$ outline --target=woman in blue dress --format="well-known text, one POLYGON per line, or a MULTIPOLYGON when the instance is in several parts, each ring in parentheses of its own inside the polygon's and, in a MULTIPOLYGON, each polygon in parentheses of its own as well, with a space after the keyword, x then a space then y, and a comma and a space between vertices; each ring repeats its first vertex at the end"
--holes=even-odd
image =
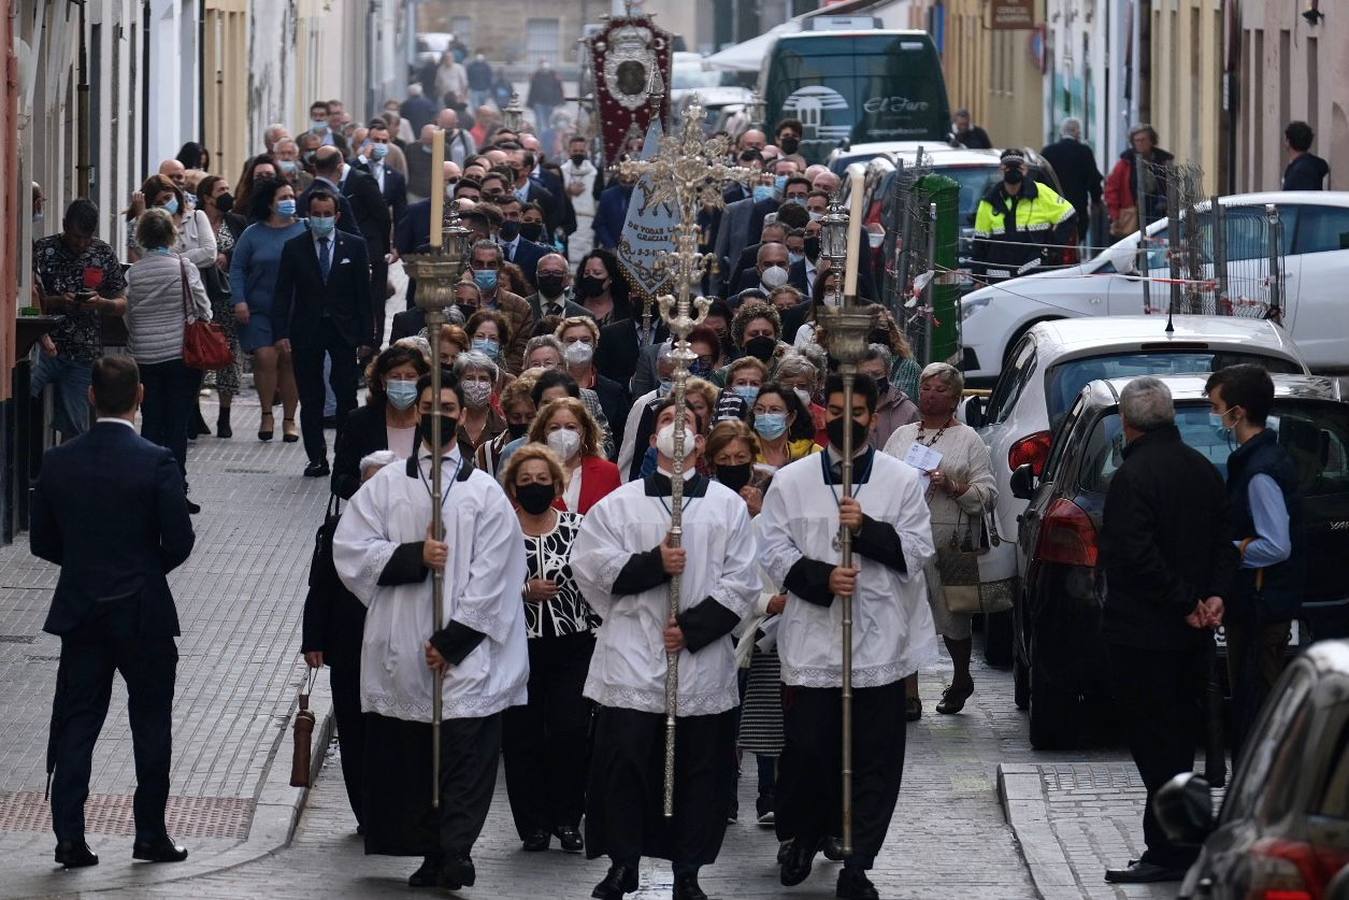
POLYGON ((275 395, 279 388, 283 408, 283 440, 289 444, 300 439, 295 420, 298 396, 290 355, 275 346, 272 318, 275 289, 283 245, 289 240, 306 231, 308 222, 296 218, 295 190, 285 181, 268 179, 254 184, 250 199, 253 223, 244 231, 235 246, 230 269, 239 339, 242 351, 252 354, 254 381, 263 410, 258 435, 260 441, 271 441, 274 430, 273 404, 275 395))

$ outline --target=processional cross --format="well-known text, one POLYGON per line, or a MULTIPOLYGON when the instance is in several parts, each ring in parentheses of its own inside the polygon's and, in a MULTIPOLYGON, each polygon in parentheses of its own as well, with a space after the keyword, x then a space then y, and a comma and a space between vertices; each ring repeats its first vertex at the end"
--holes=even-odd
MULTIPOLYGON (((729 138, 722 136, 709 139, 703 133, 704 110, 696 98, 684 109, 684 119, 680 132, 662 137, 657 155, 646 161, 623 161, 616 167, 623 178, 651 177, 642 211, 653 204, 669 203, 681 216, 674 234, 675 250, 662 252, 656 266, 671 276, 675 293, 658 297, 660 311, 673 339, 674 450, 669 545, 681 546, 684 477, 684 425, 686 417, 686 387, 691 362, 697 359, 688 340, 689 333, 705 319, 711 301, 702 295, 694 296, 697 284, 714 255, 698 253, 698 212, 702 207, 717 208, 723 207, 723 186, 731 182, 746 184, 757 174, 753 169, 725 164, 730 147, 729 138)), ((668 654, 665 688, 666 732, 664 779, 664 816, 673 816, 673 793, 675 730, 677 710, 678 654, 668 654)), ((670 617, 680 613, 680 575, 670 577, 670 617)))

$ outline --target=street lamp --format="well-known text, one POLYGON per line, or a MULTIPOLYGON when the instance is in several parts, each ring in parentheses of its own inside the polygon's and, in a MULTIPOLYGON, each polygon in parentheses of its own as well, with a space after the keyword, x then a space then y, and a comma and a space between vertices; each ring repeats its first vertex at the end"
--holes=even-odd
MULTIPOLYGON (((509 103, 506 108, 502 110, 503 118, 503 127, 510 132, 518 134, 524 123, 524 111, 520 104, 518 92, 512 91, 509 103)), ((540 128, 544 127, 544 123, 540 123, 540 128)))

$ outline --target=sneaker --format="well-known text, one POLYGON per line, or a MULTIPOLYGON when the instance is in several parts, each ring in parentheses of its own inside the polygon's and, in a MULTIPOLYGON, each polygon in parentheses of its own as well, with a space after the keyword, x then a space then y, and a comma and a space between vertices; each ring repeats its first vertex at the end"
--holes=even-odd
POLYGON ((775 802, 773 796, 760 796, 756 802, 757 823, 761 826, 766 827, 772 827, 775 822, 774 810, 775 802))

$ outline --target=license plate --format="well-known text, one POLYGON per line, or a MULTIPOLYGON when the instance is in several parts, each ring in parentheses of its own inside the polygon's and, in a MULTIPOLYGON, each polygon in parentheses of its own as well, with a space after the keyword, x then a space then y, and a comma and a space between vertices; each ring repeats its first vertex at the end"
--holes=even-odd
MULTIPOLYGON (((1288 646, 1295 647, 1300 644, 1300 632, 1299 627, 1301 623, 1297 620, 1293 620, 1290 624, 1290 631, 1289 635, 1288 646)), ((1226 642, 1225 627, 1219 626, 1215 632, 1215 642, 1217 647, 1221 649, 1226 649, 1226 642)))

